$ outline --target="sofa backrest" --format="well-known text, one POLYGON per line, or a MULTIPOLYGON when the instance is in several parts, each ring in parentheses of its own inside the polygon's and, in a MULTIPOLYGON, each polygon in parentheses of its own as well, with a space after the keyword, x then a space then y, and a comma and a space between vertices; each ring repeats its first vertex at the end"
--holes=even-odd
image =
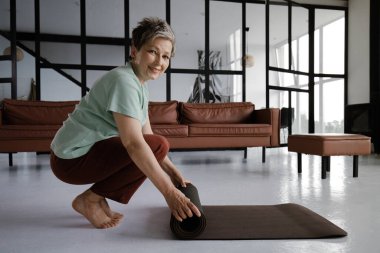
POLYGON ((22 100, 4 99, 2 103, 2 118, 3 124, 16 125, 61 125, 65 121, 69 114, 75 109, 75 105, 79 103, 79 101, 64 101, 60 102, 52 101, 28 101, 22 100))
POLYGON ((149 115, 150 123, 154 125, 163 124, 178 124, 178 112, 177 108, 178 106, 178 102, 176 101, 169 101, 165 102, 149 102, 149 115))
POLYGON ((187 124, 192 123, 218 124, 239 123, 246 123, 250 122, 252 118, 252 114, 254 110, 254 105, 250 102, 233 102, 229 103, 212 103, 214 104, 206 103, 181 103, 180 105, 181 123, 187 124))

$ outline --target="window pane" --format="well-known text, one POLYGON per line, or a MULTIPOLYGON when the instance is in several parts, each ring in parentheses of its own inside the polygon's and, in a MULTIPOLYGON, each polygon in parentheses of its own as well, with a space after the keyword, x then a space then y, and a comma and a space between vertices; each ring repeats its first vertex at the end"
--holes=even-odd
POLYGON ((269 18, 269 34, 270 66, 288 69, 289 56, 288 43, 288 8, 286 4, 286 6, 280 5, 270 5, 269 8, 270 13, 269 18))
POLYGON ((315 124, 316 132, 321 132, 344 133, 344 79, 326 78, 316 78, 315 81, 315 124))
POLYGON ((270 103, 269 107, 275 108, 279 108, 280 110, 281 115, 280 134, 280 143, 283 144, 287 143, 287 138, 290 132, 289 128, 291 124, 289 122, 288 112, 294 110, 294 108, 289 110, 289 92, 287 91, 270 90, 269 94, 270 98, 270 103))
POLYGON ((157 17, 163 19, 165 19, 165 9, 166 3, 165 5, 165 0, 128 0, 130 1, 129 6, 130 10, 130 14, 129 18, 130 22, 130 38, 132 35, 132 29, 136 27, 139 21, 140 22, 143 18, 148 17, 157 17))
POLYGON ((275 86, 286 87, 291 88, 308 89, 308 76, 306 75, 298 75, 290 73, 280 72, 274 71, 270 71, 269 74, 269 84, 275 86))
POLYGON ((10 29, 10 11, 4 11, 6 10, 10 10, 10 1, 0 1, 0 8, 3 10, 0 16, 0 29, 2 30, 9 31, 10 29))
POLYGON ((171 25, 176 37, 176 52, 175 56, 171 61, 171 68, 198 69, 198 56, 197 51, 200 50, 204 51, 205 39, 205 19, 204 0, 195 0, 191 1, 185 0, 178 0, 174 1, 171 1, 171 25), (177 14, 181 12, 181 16, 177 14))
POLYGON ((87 72, 86 70, 87 78, 87 87, 91 89, 96 81, 101 77, 109 71, 102 71, 92 70, 88 70, 87 72))
POLYGON ((344 56, 345 46, 344 42, 345 38, 345 24, 344 11, 334 10, 316 10, 315 14, 316 30, 318 30, 318 36, 315 37, 315 45, 318 45, 318 51, 315 55, 315 64, 320 73, 329 74, 344 74, 344 56))
POLYGON ((45 42, 41 42, 41 56, 47 60, 52 63, 73 64, 80 64, 80 44, 70 43, 65 43, 45 42))
MULTIPOLYGON (((51 69, 41 69, 41 100, 55 101, 78 100, 81 98, 81 88, 77 85, 67 79, 53 70, 51 69)), ((81 72, 77 70, 79 76, 81 72)))
POLYGON ((308 93, 304 92, 292 92, 292 107, 294 107, 295 108, 294 113, 294 121, 292 127, 292 132, 293 134, 300 133, 308 133, 309 115, 309 97, 308 93))
POLYGON ((302 7, 294 7, 293 5, 292 10, 292 69, 305 72, 308 72, 309 68, 309 62, 308 64, 309 54, 309 50, 308 21, 308 10, 302 7))
POLYGON ((242 52, 242 8, 241 3, 222 2, 216 1, 210 1, 210 49, 213 53, 210 57, 210 69, 235 70, 241 70, 242 68, 241 62, 242 52))
POLYGON ((86 46, 87 52, 86 51, 87 59, 87 64, 92 65, 105 65, 116 66, 123 65, 125 64, 124 59, 124 51, 125 47, 121 46, 105 45, 95 45, 91 44, 86 46))
POLYGON ((183 102, 204 102, 203 96, 204 84, 204 76, 199 75, 195 74, 171 74, 171 100, 177 100, 183 102))
POLYGON ((166 101, 166 74, 164 74, 157 79, 148 81, 149 96, 149 100, 152 101, 166 101))
POLYGON ((242 102, 242 75, 211 75, 210 78, 210 102, 242 102))
POLYGON ((254 57, 254 67, 246 67, 246 100, 254 103, 256 108, 262 108, 266 106, 266 83, 265 76, 266 66, 265 43, 265 4, 247 4, 246 9, 247 16, 246 24, 250 31, 246 33, 247 39, 247 53, 254 57))
POLYGON ((80 35, 80 2, 78 1, 47 0, 46 0, 40 0, 40 29, 41 33, 63 34, 70 35, 80 35))
POLYGON ((119 37, 124 37, 124 0, 86 0, 86 34, 89 36, 119 37))
MULTIPOLYGON (((34 11, 34 1, 28 0, 17 0, 16 3, 17 7, 16 16, 17 20, 16 23, 17 27, 17 31, 30 32, 34 32, 34 18, 35 20, 34 11)), ((10 2, 8 1, 2 1, 5 2, 10 2)))

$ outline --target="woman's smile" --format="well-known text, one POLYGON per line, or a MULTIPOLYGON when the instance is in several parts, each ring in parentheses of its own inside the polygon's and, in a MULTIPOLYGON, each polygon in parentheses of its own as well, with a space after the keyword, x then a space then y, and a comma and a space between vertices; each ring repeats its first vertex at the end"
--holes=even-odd
POLYGON ((149 80, 154 80, 164 73, 169 66, 172 48, 172 44, 170 40, 158 37, 143 45, 141 49, 132 48, 132 54, 133 58, 132 65, 135 72, 141 83, 143 83, 149 80))

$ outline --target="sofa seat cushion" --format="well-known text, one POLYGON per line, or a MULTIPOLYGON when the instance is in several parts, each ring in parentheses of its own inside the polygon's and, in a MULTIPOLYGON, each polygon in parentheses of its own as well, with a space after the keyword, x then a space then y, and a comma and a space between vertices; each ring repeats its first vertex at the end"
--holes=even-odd
POLYGON ((272 126, 268 124, 189 124, 189 136, 245 136, 249 137, 256 136, 271 136, 272 132, 272 126))
POLYGON ((37 140, 43 138, 53 138, 55 134, 61 126, 62 125, 43 125, 39 126, 35 125, 4 125, 0 127, 0 140, 24 140, 28 139, 32 140, 36 139, 37 140))
POLYGON ((149 102, 149 111, 148 109, 150 122, 152 125, 159 124, 178 124, 178 113, 177 109, 178 103, 177 101, 169 101, 165 102, 149 102))
POLYGON ((233 102, 231 103, 217 103, 213 104, 207 103, 181 103, 180 108, 182 117, 181 121, 185 124, 193 123, 216 124, 248 123, 252 121, 252 114, 254 110, 254 105, 249 102, 233 102))
POLYGON ((167 124, 169 125, 162 124, 160 125, 151 125, 153 132, 156 134, 164 136, 177 137, 187 137, 188 135, 188 126, 186 125, 178 125, 180 124, 175 125, 167 124))
POLYGON ((58 125, 65 121, 68 116, 75 108, 76 104, 78 104, 78 101, 32 101, 20 100, 4 99, 2 103, 3 109, 3 124, 16 125, 58 125))

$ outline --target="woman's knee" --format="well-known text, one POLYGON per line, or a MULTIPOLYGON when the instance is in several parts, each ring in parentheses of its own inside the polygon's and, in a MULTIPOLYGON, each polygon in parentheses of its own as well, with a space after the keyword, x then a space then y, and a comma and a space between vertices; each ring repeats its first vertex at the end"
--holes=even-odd
POLYGON ((158 135, 144 135, 144 137, 146 141, 152 150, 158 160, 162 160, 167 154, 169 152, 170 146, 169 142, 167 140, 164 136, 158 135))

